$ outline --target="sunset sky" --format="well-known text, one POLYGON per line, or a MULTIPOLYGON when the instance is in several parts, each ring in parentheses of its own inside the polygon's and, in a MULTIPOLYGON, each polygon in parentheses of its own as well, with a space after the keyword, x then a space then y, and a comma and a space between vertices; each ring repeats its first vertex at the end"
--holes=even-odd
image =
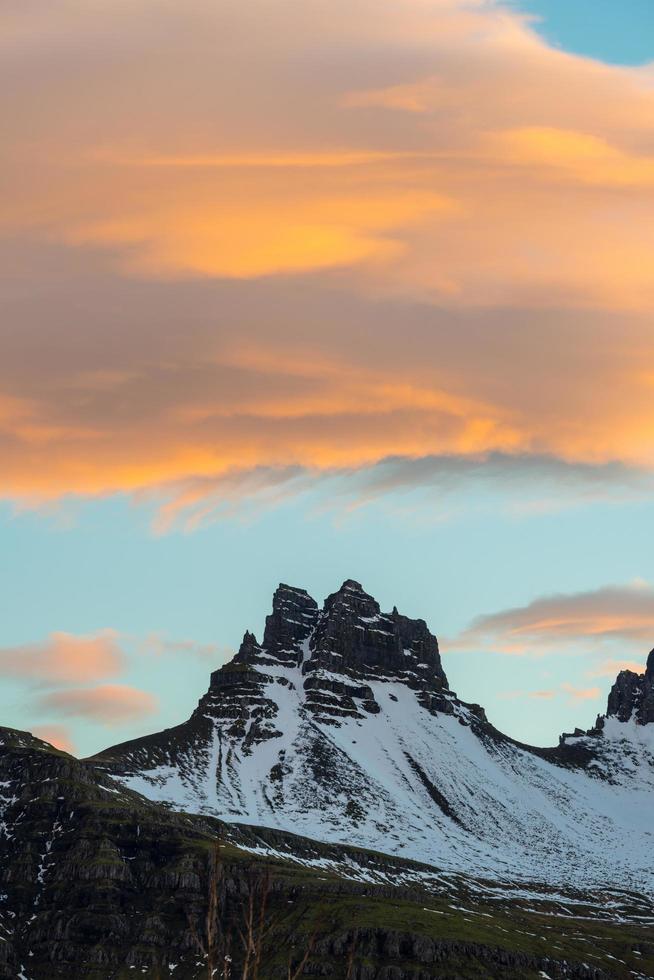
POLYGON ((248 627, 259 636, 278 582, 306 587, 319 601, 352 576, 383 604, 425 619, 440 638, 445 670, 461 698, 484 703, 494 724, 522 740, 551 744, 561 731, 591 725, 619 668, 641 669, 654 638, 654 11, 650 0, 175 0, 5 0, 0 11, 3 140, 0 227, 0 656, 2 724, 29 729, 81 754, 183 720, 248 627))

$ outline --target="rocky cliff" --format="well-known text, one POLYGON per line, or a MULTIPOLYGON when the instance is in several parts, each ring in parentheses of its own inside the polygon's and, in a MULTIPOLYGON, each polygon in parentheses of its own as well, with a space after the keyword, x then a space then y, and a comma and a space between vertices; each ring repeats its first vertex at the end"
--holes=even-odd
POLYGON ((640 725, 644 725, 654 723, 654 649, 648 656, 645 674, 641 674, 628 670, 621 671, 609 694, 607 710, 607 716, 616 718, 621 722, 627 722, 633 720, 640 725))

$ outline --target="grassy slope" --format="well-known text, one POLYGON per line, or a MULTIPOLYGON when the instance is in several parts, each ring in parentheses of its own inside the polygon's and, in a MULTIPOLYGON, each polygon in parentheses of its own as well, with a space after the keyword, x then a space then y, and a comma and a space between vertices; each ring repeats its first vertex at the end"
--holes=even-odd
MULTIPOLYGON (((356 893, 344 894, 342 878, 328 872, 298 866, 285 861, 259 858, 228 844, 223 849, 223 859, 229 874, 238 873, 239 864, 247 874, 270 874, 274 892, 269 905, 274 925, 267 942, 261 980, 286 974, 290 953, 296 963, 307 945, 330 936, 345 937, 353 931, 376 931, 426 937, 451 947, 440 965, 400 957, 380 959, 354 949, 353 964, 373 967, 392 966, 437 977, 478 978, 500 977, 506 980, 542 980, 542 964, 533 969, 490 966, 486 960, 475 955, 474 946, 592 967, 618 980, 654 979, 654 932, 650 923, 620 922, 604 918, 598 908, 591 914, 572 915, 555 901, 541 903, 535 908, 524 900, 459 899, 399 888, 396 897, 388 886, 346 885, 356 893)), ((328 976, 345 977, 347 954, 329 955, 323 949, 310 958, 307 970, 332 968, 328 976)), ((198 976, 197 966, 201 961, 193 957, 195 968, 190 975, 198 976)))

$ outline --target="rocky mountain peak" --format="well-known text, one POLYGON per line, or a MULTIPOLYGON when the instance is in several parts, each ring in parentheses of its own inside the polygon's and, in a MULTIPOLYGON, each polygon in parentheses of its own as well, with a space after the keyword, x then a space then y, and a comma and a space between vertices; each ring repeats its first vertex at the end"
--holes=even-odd
POLYGON ((310 655, 304 666, 305 673, 322 669, 373 680, 378 679, 402 680, 418 686, 424 683, 439 690, 448 688, 447 679, 442 668, 436 637, 431 634, 423 620, 413 620, 398 613, 394 606, 392 613, 382 613, 378 602, 353 580, 346 580, 338 591, 327 598, 310 641, 310 655))
POLYGON ((373 597, 366 593, 361 584, 351 579, 346 579, 338 590, 327 597, 324 604, 325 611, 340 606, 356 610, 363 614, 367 612, 373 613, 381 611, 379 605, 373 597))
MULTIPOLYGON (((423 704, 431 709, 452 711, 450 701, 441 697, 443 691, 449 694, 447 679, 441 664, 437 639, 429 631, 424 621, 403 616, 393 607, 392 613, 382 613, 378 602, 355 580, 347 579, 337 591, 328 596, 321 610, 306 590, 281 583, 274 593, 271 613, 267 616, 261 645, 252 632, 246 632, 238 652, 231 662, 213 673, 211 685, 211 713, 214 717, 227 708, 231 716, 248 717, 256 706, 258 716, 264 713, 262 686, 271 681, 280 668, 298 670, 298 675, 286 674, 283 681, 304 690, 304 708, 318 720, 337 725, 342 717, 362 718, 367 714, 380 711, 371 683, 378 681, 405 684, 417 692, 423 704), (241 699, 240 708, 233 699, 226 704, 226 690, 241 699)), ((203 701, 201 711, 206 710, 208 704, 203 701)))
POLYGON ((424 703, 430 707, 445 707, 442 703, 435 704, 434 697, 448 690, 448 682, 441 664, 437 641, 422 620, 413 620, 399 614, 395 608, 391 614, 382 613, 378 602, 355 580, 347 579, 340 588, 326 599, 309 642, 309 652, 302 665, 309 707, 319 719, 325 721, 345 715, 361 717, 361 711, 376 713, 379 709, 371 683, 379 681, 393 683, 400 682, 419 692, 424 703))
POLYGON ((649 653, 645 674, 639 674, 630 670, 624 670, 620 672, 609 694, 607 709, 607 717, 613 717, 622 723, 634 719, 639 725, 654 723, 654 650, 649 653))
POLYGON ((253 664, 257 659, 260 654, 262 649, 258 642, 254 633, 246 630, 238 652, 234 658, 234 662, 242 664, 253 664))

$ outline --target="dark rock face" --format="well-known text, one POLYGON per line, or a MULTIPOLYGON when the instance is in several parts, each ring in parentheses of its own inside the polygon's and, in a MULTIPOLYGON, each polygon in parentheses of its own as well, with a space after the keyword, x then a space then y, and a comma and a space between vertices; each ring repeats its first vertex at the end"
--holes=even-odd
POLYGON ((266 619, 262 648, 258 647, 252 634, 246 633, 243 643, 235 659, 238 663, 265 664, 296 666, 301 662, 303 653, 303 644, 307 641, 316 625, 318 614, 318 604, 304 590, 280 584, 273 597, 273 611, 266 619))
POLYGON ((264 687, 273 680, 265 671, 274 667, 297 667, 303 658, 305 646, 315 626, 318 614, 317 603, 303 590, 280 584, 274 595, 272 613, 266 619, 263 645, 259 644, 253 633, 246 632, 238 652, 232 661, 211 674, 210 690, 200 701, 194 717, 220 723, 233 719, 233 723, 225 730, 228 735, 244 739, 243 747, 246 752, 255 744, 280 735, 274 721, 278 711, 277 704, 264 694, 264 687))
POLYGON ((310 644, 311 654, 305 665, 306 673, 320 668, 372 679, 401 679, 417 685, 422 681, 437 690, 448 689, 447 679, 441 664, 437 641, 422 620, 412 620, 399 614, 395 608, 391 614, 382 614, 379 604, 354 581, 348 579, 338 591, 327 598, 310 644))
POLYGON ((607 713, 608 717, 614 717, 623 722, 633 719, 642 725, 654 722, 654 650, 649 654, 645 673, 641 675, 629 670, 620 672, 610 692, 608 700, 607 713))
POLYGON ((354 580, 346 580, 338 591, 327 598, 310 641, 310 654, 301 667, 307 678, 304 684, 307 695, 307 707, 322 720, 345 715, 361 717, 361 710, 373 713, 379 712, 372 690, 365 682, 377 680, 399 681, 416 690, 424 691, 425 697, 448 689, 447 679, 441 664, 437 641, 422 620, 412 620, 399 614, 395 608, 391 614, 382 614, 379 604, 354 580), (347 680, 335 679, 334 674, 347 680), (358 707, 354 699, 362 701, 358 707))

